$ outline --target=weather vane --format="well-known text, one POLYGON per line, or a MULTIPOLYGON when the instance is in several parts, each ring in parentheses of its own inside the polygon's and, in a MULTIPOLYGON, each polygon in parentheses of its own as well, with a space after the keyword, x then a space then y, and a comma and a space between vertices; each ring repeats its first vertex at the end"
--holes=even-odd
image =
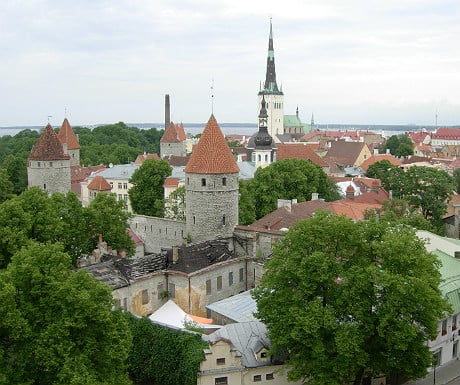
POLYGON ((213 106, 214 90, 213 92, 214 86, 214 79, 212 79, 212 83, 210 88, 211 90, 211 103, 212 115, 213 113, 213 106))

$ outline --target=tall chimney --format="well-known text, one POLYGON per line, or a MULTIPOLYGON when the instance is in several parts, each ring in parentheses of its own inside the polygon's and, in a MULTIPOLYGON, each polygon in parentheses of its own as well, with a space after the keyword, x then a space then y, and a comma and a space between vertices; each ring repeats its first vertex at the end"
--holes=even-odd
POLYGON ((170 121, 170 101, 169 94, 166 94, 165 97, 165 124, 164 128, 165 130, 169 127, 170 121))

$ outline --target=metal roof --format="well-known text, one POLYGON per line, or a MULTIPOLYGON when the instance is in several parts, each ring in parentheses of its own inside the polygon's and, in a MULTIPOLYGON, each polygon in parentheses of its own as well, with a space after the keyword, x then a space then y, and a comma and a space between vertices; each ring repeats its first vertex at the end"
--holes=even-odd
POLYGON ((257 310, 257 306, 256 301, 252 298, 250 290, 230 297, 213 303, 207 306, 207 309, 222 315, 236 322, 241 322, 256 321, 254 314, 257 310))

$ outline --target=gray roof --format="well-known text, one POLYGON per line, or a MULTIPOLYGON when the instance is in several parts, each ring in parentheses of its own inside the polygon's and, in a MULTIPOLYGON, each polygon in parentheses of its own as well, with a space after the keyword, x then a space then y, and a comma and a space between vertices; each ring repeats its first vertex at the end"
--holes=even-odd
POLYGON ((254 177, 255 172, 257 169, 254 164, 254 163, 246 161, 247 162, 237 162, 237 164, 240 170, 239 173, 239 178, 243 180, 253 179, 254 177))
POLYGON ((203 339, 213 344, 221 340, 226 340, 231 342, 232 348, 237 350, 241 356, 241 364, 245 367, 253 367, 266 366, 267 362, 261 362, 256 360, 256 355, 263 348, 269 349, 271 345, 267 335, 267 330, 265 325, 258 321, 250 321, 252 322, 235 323, 224 326, 217 331, 209 335, 204 335, 203 339))
POLYGON ((207 306, 207 309, 222 315, 236 322, 240 322, 257 321, 254 314, 257 310, 257 306, 256 301, 252 298, 250 290, 244 292, 219 301, 213 303, 207 306))
MULTIPOLYGON (((123 180, 130 179, 135 170, 139 169, 139 165, 132 163, 129 164, 115 165, 102 171, 97 174, 107 179, 118 179, 123 180)), ((95 176, 93 174, 90 178, 95 176)))

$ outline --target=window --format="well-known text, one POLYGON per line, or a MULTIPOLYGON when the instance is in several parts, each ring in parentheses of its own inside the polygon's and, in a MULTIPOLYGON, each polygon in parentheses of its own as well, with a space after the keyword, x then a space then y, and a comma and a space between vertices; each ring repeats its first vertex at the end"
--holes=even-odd
POLYGON ((218 291, 222 290, 222 276, 218 276, 217 279, 217 289, 218 291))
POLYGON ((211 280, 207 280, 206 283, 206 294, 209 295, 211 294, 211 280))
POLYGON ((452 318, 452 329, 453 331, 457 329, 457 315, 454 315, 452 318))
POLYGON ((261 352, 261 358, 267 358, 267 352, 261 352))
POLYGON ((113 182, 109 182, 111 187, 112 189, 113 187, 113 182))
POLYGON ((233 284, 233 272, 229 272, 228 278, 229 282, 229 286, 232 286, 233 284))
POLYGON ((122 183, 120 182, 118 182, 118 189, 122 189, 122 183))
POLYGON ((433 366, 436 367, 440 365, 441 361, 442 350, 440 349, 433 353, 432 358, 433 366))
POLYGON ((123 200, 126 201, 128 201, 128 194, 124 194, 123 196, 123 200))
POLYGON ((239 271, 239 282, 243 282, 244 278, 244 268, 240 268, 239 271))
POLYGON ((41 165, 41 163, 39 162, 37 162, 37 167, 40 167, 41 165))
POLYGON ((123 183, 123 189, 127 190, 128 188, 128 183, 124 182, 126 183, 123 183))
POLYGON ((197 217, 193 216, 193 223, 195 226, 196 222, 196 218, 197 217))
POLYGON ((222 180, 222 185, 225 186, 226 186, 226 181, 227 183, 226 177, 223 177, 222 180))
POLYGON ((50 168, 51 167, 53 166, 53 162, 50 161, 49 164, 50 168))
POLYGON ((162 299, 163 292, 164 290, 162 282, 161 284, 160 282, 157 286, 157 299, 160 300, 162 299))
POLYGON ((118 194, 118 201, 122 201, 123 199, 123 195, 122 194, 118 194))
POLYGON ((46 190, 46 184, 44 184, 43 187, 44 190, 46 190))
POLYGON ((171 298, 175 298, 175 284, 171 283, 169 285, 169 294, 171 298))
POLYGON ((447 334, 447 319, 446 319, 442 321, 441 333, 442 335, 443 336, 447 334))
POLYGON ((222 225, 224 225, 225 227, 226 223, 226 218, 225 213, 222 218, 222 225))
POLYGON ((266 376, 266 380, 274 380, 274 374, 272 373, 267 373, 266 376))
POLYGON ((149 290, 145 289, 143 290, 142 291, 142 304, 144 305, 148 303, 148 291, 149 290))
POLYGON ((216 364, 219 365, 225 365, 225 358, 217 358, 216 360, 216 364))
POLYGON ((262 376, 260 375, 254 375, 253 380, 254 382, 258 382, 262 381, 262 376))
POLYGON ((215 385, 228 385, 228 378, 226 377, 219 377, 215 378, 215 385))
POLYGON ((206 180, 207 179, 203 178, 201 180, 201 186, 206 186, 206 180))

